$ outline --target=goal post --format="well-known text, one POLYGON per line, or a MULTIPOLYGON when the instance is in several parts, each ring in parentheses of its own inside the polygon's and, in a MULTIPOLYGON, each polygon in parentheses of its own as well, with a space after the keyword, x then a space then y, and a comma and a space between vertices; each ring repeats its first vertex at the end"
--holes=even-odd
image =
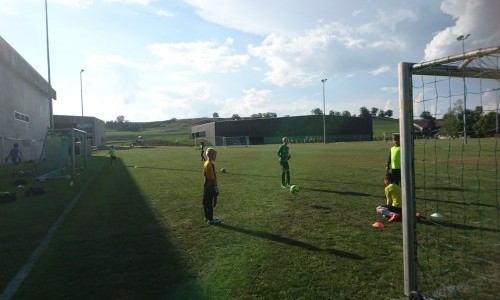
POLYGON ((250 140, 249 136, 241 136, 227 137, 223 136, 222 139, 222 146, 226 148, 229 147, 249 147, 250 145, 250 140))
POLYGON ((401 62, 398 66, 398 74, 401 152, 403 229, 404 292, 406 296, 421 299, 422 295, 439 298, 468 298, 494 294, 498 289, 498 277, 500 266, 494 258, 498 250, 488 242, 498 241, 500 237, 498 205, 500 200, 497 184, 500 180, 498 168, 498 132, 500 76, 500 46, 468 52, 420 63, 401 62), (417 140, 414 124, 420 112, 430 112, 434 121, 440 124, 439 134, 432 139, 417 140), (416 212, 424 214, 425 218, 417 222, 416 212), (474 137, 474 145, 467 145, 468 136, 474 137))
POLYGON ((91 153, 91 148, 90 141, 88 141, 86 132, 75 128, 68 129, 58 129, 48 130, 45 138, 39 160, 40 170, 41 175, 38 178, 42 179, 67 176, 75 177, 76 171, 78 169, 82 170, 87 168, 87 160, 91 153))

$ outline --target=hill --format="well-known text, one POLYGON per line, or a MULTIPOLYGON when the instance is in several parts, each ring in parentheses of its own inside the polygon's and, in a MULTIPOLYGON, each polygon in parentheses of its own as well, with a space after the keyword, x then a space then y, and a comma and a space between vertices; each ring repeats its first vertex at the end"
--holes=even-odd
MULTIPOLYGON (((129 145, 134 141, 138 140, 139 136, 143 137, 147 145, 176 145, 193 146, 193 141, 191 138, 191 127, 202 124, 214 121, 214 118, 193 118, 189 119, 173 119, 164 121, 142 122, 131 122, 134 126, 142 128, 142 131, 122 131, 106 128, 106 135, 107 143, 129 145)), ((373 117, 373 136, 374 140, 380 140, 384 138, 384 133, 388 136, 393 133, 399 131, 399 120, 389 118, 373 117)), ((216 120, 230 120, 220 118, 216 120)))

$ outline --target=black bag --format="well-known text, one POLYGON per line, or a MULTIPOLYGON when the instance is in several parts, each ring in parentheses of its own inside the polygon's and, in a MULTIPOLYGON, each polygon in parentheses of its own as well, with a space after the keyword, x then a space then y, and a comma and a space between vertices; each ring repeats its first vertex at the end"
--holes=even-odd
POLYGON ((9 192, 0 192, 0 203, 5 203, 12 202, 16 201, 17 197, 15 193, 9 192))
POLYGON ((25 191, 25 196, 28 197, 33 196, 37 196, 45 194, 45 192, 43 188, 37 187, 32 187, 25 191))

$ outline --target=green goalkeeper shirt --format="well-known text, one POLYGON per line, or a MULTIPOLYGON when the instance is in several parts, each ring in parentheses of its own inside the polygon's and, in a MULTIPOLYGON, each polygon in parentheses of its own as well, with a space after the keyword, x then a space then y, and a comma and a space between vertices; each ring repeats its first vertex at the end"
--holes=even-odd
POLYGON ((279 147, 279 148, 277 152, 277 156, 278 156, 280 162, 288 161, 289 157, 289 148, 287 145, 283 144, 279 147))

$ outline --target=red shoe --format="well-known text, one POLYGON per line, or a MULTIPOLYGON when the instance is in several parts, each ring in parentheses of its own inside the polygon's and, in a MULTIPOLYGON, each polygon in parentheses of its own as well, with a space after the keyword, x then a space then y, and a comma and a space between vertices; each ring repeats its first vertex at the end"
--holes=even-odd
POLYGON ((392 215, 388 221, 389 222, 393 222, 399 220, 400 216, 400 215, 396 213, 392 215))

